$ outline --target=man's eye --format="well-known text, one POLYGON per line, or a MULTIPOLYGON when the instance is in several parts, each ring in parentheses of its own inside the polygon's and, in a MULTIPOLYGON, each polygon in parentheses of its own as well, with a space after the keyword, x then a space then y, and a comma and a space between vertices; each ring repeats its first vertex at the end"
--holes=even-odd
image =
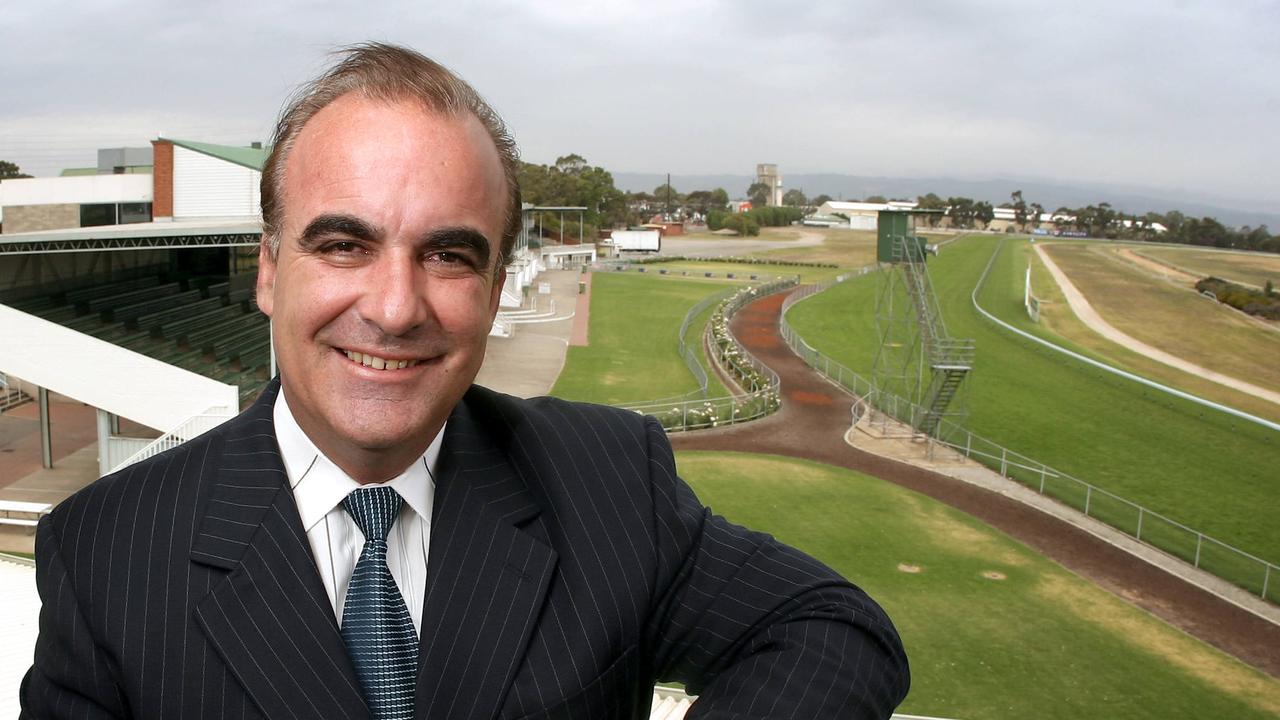
POLYGON ((355 253, 361 250, 360 246, 355 241, 335 241, 326 246, 326 251, 331 253, 346 254, 355 253))
POLYGON ((472 265, 471 259, 465 255, 460 253, 449 251, 439 251, 429 256, 429 261, 439 263, 446 265, 464 265, 468 266, 472 265))

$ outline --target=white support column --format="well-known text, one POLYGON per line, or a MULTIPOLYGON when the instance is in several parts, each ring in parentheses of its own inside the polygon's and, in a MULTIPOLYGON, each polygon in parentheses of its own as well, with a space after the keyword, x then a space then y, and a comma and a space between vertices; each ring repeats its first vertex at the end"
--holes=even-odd
POLYGON ((49 413, 48 390, 41 385, 37 390, 42 458, 42 466, 47 469, 53 467, 51 440, 51 430, 49 413))
POLYGON ((113 416, 105 410, 96 408, 97 424, 98 450, 99 476, 105 476, 111 471, 110 462, 111 421, 113 416))

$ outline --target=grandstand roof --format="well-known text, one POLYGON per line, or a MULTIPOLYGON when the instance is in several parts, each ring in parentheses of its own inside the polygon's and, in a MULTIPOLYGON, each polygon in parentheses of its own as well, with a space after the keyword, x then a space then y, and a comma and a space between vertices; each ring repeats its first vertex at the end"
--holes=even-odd
POLYGON ((75 252, 95 250, 134 249, 149 247, 175 247, 252 245, 257 243, 261 234, 261 223, 256 217, 218 220, 164 221, 29 232, 0 234, 0 254, 26 254, 42 252, 75 252))
POLYGON ((161 137, 159 139, 187 149, 254 170, 261 171, 271 148, 231 146, 161 137))
POLYGON ((0 354, 0 371, 66 396, 158 430, 168 431, 189 418, 213 408, 224 408, 233 413, 239 406, 237 388, 199 375, 4 305, 0 305, 0 327, 4 328, 6 352, 0 354))

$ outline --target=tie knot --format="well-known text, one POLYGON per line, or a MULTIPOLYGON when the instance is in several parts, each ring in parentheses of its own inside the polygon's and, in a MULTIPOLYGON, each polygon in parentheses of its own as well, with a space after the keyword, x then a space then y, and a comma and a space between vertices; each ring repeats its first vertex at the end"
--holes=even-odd
POLYGON ((355 489, 344 499, 343 504, 349 514, 365 536, 366 541, 384 541, 404 501, 394 488, 385 486, 355 489))

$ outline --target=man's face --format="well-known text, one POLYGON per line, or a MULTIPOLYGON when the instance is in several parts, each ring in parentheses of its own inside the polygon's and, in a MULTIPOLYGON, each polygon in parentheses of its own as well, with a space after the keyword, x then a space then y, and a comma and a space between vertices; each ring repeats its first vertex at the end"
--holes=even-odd
POLYGON ((496 271, 506 207, 506 183, 497 151, 479 121, 469 114, 456 117, 429 113, 413 102, 388 104, 347 94, 317 113, 301 130, 284 166, 279 255, 272 259, 263 242, 258 282, 258 306, 273 319, 273 340, 289 406, 301 427, 322 451, 359 482, 375 482, 393 477, 423 452, 478 372, 505 275, 496 271))

